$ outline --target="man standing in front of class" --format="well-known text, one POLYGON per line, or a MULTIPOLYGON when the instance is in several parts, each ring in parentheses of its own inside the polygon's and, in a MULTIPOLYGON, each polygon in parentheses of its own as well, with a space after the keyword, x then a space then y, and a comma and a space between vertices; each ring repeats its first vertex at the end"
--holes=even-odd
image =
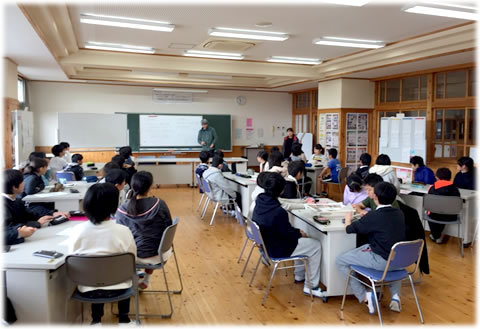
POLYGON ((209 127, 207 119, 202 119, 201 123, 202 127, 199 131, 197 141, 198 139, 198 143, 202 146, 202 151, 206 151, 209 152, 210 157, 213 157, 215 148, 215 144, 217 140, 217 134, 215 128, 211 127, 209 127))

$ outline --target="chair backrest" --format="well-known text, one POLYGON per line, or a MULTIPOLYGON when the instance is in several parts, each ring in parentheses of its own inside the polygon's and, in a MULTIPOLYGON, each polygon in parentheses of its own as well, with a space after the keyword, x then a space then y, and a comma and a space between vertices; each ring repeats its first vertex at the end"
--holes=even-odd
POLYGON ((75 181, 74 173, 73 172, 69 172, 63 171, 65 172, 57 172, 56 175, 56 180, 61 183, 62 180, 69 181, 75 181))
POLYGON ((100 287, 118 284, 135 278, 136 272, 135 255, 131 253, 120 253, 122 254, 99 255, 68 255, 65 260, 67 275, 75 284, 89 286, 100 287))
POLYGON ((448 215, 458 215, 461 211, 463 207, 463 201, 461 197, 455 196, 447 196, 439 195, 425 194, 423 200, 423 208, 427 211, 431 211, 432 213, 448 215))
POLYGON ((196 175, 197 183, 198 186, 201 193, 202 192, 203 194, 204 190, 202 185, 202 179, 200 175, 198 174, 194 174, 196 175))
POLYGON ((209 185, 206 179, 202 178, 201 179, 202 183, 203 181, 203 189, 205 193, 210 194, 211 192, 210 186, 209 185))
POLYGON ((419 239, 411 241, 404 241, 395 243, 392 247, 386 266, 384 274, 385 277, 387 271, 391 268, 396 269, 401 268, 405 268, 415 263, 416 263, 415 268, 410 274, 415 273, 419 265, 424 243, 424 239, 419 239))
POLYGON ((251 236, 260 252, 264 258, 265 258, 268 263, 271 263, 271 260, 269 256, 264 243, 263 240, 260 229, 258 225, 258 224, 251 220, 247 219, 247 235, 251 236))
POLYGON ((243 227, 245 226, 244 218, 240 209, 238 205, 237 206, 236 204, 235 209, 236 218, 239 224, 243 227))
POLYGON ((342 182, 348 175, 348 167, 343 167, 345 168, 341 168, 339 173, 338 178, 339 183, 343 183, 342 182))
POLYGON ((162 254, 167 251, 172 247, 178 223, 178 219, 179 218, 175 217, 171 225, 166 228, 163 233, 162 236, 159 246, 159 250, 158 251, 161 258, 162 254))

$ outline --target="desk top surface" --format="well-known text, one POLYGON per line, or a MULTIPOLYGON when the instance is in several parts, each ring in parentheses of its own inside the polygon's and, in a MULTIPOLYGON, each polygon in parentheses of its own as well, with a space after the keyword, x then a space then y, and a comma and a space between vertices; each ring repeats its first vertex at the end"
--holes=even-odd
POLYGON ((67 244, 60 244, 69 238, 65 235, 56 235, 57 233, 73 227, 82 223, 82 221, 68 221, 68 222, 53 226, 49 226, 39 229, 30 237, 26 238, 24 243, 11 246, 10 252, 3 253, 3 265, 5 269, 23 269, 46 270, 53 270, 58 268, 64 264, 68 249, 67 244), (56 259, 50 259, 42 257, 33 256, 33 253, 42 250, 53 250, 65 254, 61 257, 56 259))
MULTIPOLYGON (((151 162, 166 163, 176 162, 181 163, 197 163, 201 161, 198 157, 194 158, 190 158, 168 157, 157 157, 151 156, 153 157, 143 157, 135 159, 136 164, 137 163, 147 163, 151 162)), ((223 159, 227 162, 246 162, 249 160, 239 157, 226 157, 223 159)))
POLYGON ((307 209, 290 210, 290 212, 295 216, 304 221, 311 226, 322 232, 332 232, 345 231, 345 227, 343 223, 342 224, 342 219, 331 219, 329 224, 325 225, 318 223, 313 220, 313 216, 317 215, 317 213, 311 210, 307 209))
POLYGON ((244 185, 257 185, 256 181, 258 176, 258 173, 257 173, 250 178, 241 177, 231 173, 232 172, 227 172, 223 173, 224 177, 231 181, 244 185))
POLYGON ((82 181, 75 181, 73 182, 69 182, 64 185, 64 191, 58 192, 47 192, 52 186, 48 186, 41 192, 24 197, 23 200, 29 202, 50 202, 60 200, 80 200, 84 198, 85 194, 89 187, 96 183, 89 183, 82 181), (70 190, 73 189, 77 189, 80 193, 71 193, 70 190))
MULTIPOLYGON (((401 190, 405 190, 410 192, 414 192, 418 193, 427 194, 429 189, 431 185, 427 185, 407 184, 401 184, 400 187, 401 190)), ((473 190, 459 189, 461 197, 464 199, 470 199, 476 197, 477 193, 473 190)), ((400 190, 400 194, 409 194, 407 193, 403 193, 400 190)))

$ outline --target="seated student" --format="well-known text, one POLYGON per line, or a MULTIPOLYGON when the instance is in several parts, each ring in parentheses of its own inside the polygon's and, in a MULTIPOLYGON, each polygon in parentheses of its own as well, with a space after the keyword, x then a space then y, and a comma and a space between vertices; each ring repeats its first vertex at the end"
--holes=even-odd
POLYGON ((435 181, 435 177, 433 171, 429 168, 425 166, 424 162, 422 157, 418 156, 413 156, 410 160, 410 164, 412 165, 412 169, 414 174, 414 178, 413 182, 420 182, 426 184, 433 184, 435 181))
POLYGON ((24 225, 18 225, 6 227, 4 224, 4 245, 13 245, 23 243, 25 240, 25 238, 30 237, 37 229, 33 227, 29 227, 24 225))
POLYGON ((43 225, 49 222, 56 216, 62 215, 70 218, 70 215, 65 213, 52 211, 47 215, 37 209, 30 209, 26 207, 24 202, 19 198, 16 197, 23 193, 24 187, 24 180, 23 175, 19 170, 9 169, 4 172, 4 189, 3 193, 4 207, 4 221, 7 226, 25 225, 27 226, 39 228, 43 225))
POLYGON ((63 158, 65 154, 65 149, 63 145, 59 144, 54 146, 53 145, 52 150, 51 150, 54 156, 50 161, 49 163, 50 173, 51 177, 49 178, 52 180, 56 180, 56 174, 58 171, 62 171, 66 166, 68 164, 66 160, 63 158))
POLYGON ((65 167, 64 171, 69 171, 74 173, 75 180, 77 181, 81 181, 84 176, 83 167, 82 168, 83 160, 83 156, 80 154, 74 154, 71 158, 72 162, 66 166, 68 167, 65 167))
POLYGON ((123 167, 124 169, 127 173, 127 184, 131 183, 130 182, 130 178, 138 171, 135 167, 135 162, 134 162, 132 150, 130 146, 124 146, 119 149, 119 155, 123 156, 125 160, 123 167))
MULTIPOLYGON (((439 168, 436 172, 436 182, 429 188, 428 194, 448 196, 460 196, 460 193, 457 187, 450 181, 452 176, 451 171, 447 168, 439 168)), ((445 226, 444 224, 440 224, 429 222, 429 225, 431 233, 429 236, 431 240, 439 244, 443 243, 445 237, 442 233, 445 226)), ((457 220, 457 215, 444 215, 440 214, 430 213, 429 215, 432 219, 442 221, 453 221, 457 220)))
POLYGON ((126 200, 126 193, 125 189, 126 181, 127 174, 123 170, 119 169, 111 169, 105 177, 105 183, 110 183, 114 185, 119 191, 119 206, 123 204, 126 200))
POLYGON ((195 173, 202 177, 203 173, 209 168, 208 166, 209 156, 209 152, 207 151, 201 151, 199 155, 199 157, 201 162, 197 167, 195 171, 195 173))
MULTIPOLYGON (((68 254, 87 255, 105 255, 121 253, 133 253, 136 257, 137 249, 133 235, 127 227, 121 225, 110 219, 117 209, 118 203, 119 192, 112 184, 107 183, 92 185, 86 192, 84 200, 84 207, 85 213, 89 220, 76 226, 74 233, 69 237, 68 254)), ((121 295, 132 286, 131 280, 114 285, 101 287, 102 288, 77 285, 77 289, 81 295, 87 298, 92 298, 113 297, 121 295)), ((119 316, 119 323, 130 323, 129 314, 130 297, 118 302, 119 316)), ((92 324, 101 323, 101 319, 104 313, 104 303, 92 303, 92 324)))
POLYGON ((295 143, 292 147, 292 152, 290 157, 290 161, 294 161, 301 160, 305 162, 307 162, 306 156, 302 150, 302 148, 303 144, 299 143, 295 143))
MULTIPOLYGON (((27 162, 24 167, 26 167, 33 159, 34 158, 38 158, 45 159, 49 164, 49 160, 46 156, 45 152, 31 152, 29 156, 29 160, 27 162)), ((51 173, 50 168, 47 168, 47 171, 42 175, 42 179, 45 185, 47 186, 49 184, 50 176, 51 178, 51 173)))
POLYGON ((117 164, 120 168, 121 169, 125 171, 127 175, 127 184, 130 186, 131 177, 134 175, 130 172, 125 164, 125 158, 121 155, 116 155, 112 158, 111 162, 113 162, 117 164))
POLYGON ((344 194, 343 201, 344 205, 352 204, 353 205, 361 202, 367 198, 368 196, 366 191, 363 187, 363 182, 359 175, 353 173, 347 177, 347 183, 344 190, 344 194))
MULTIPOLYGON (((29 164, 24 170, 24 191, 16 198, 22 199, 28 195, 35 194, 44 190, 45 186, 44 179, 43 181, 42 177, 48 169, 48 161, 45 159, 37 158, 33 158, 29 164)), ((35 203, 29 202, 28 204, 28 208, 38 214, 42 215, 52 215, 55 205, 53 202, 39 202, 35 203)))
MULTIPOLYGON (((203 173, 203 177, 206 181, 210 183, 212 188, 212 193, 215 199, 221 202, 224 206, 229 203, 230 200, 235 200, 237 204, 240 208, 242 207, 240 194, 236 190, 235 183, 229 181, 224 177, 222 173, 223 160, 219 155, 215 155, 212 160, 211 167, 203 173)), ((235 216, 235 212, 234 208, 230 203, 229 207, 230 215, 235 216)))
POLYGON ((223 172, 231 172, 230 168, 229 168, 227 163, 224 159, 224 153, 220 150, 215 150, 214 152, 214 156, 219 156, 222 160, 222 165, 223 163, 221 170, 223 172))
POLYGON ((323 148, 321 144, 316 144, 314 147, 314 153, 311 158, 308 162, 314 166, 320 166, 327 167, 328 163, 328 157, 325 153, 325 149, 323 148))
MULTIPOLYGON (((406 229, 404 216, 401 210, 393 208, 392 204, 395 200, 397 193, 395 186, 392 183, 382 182, 376 185, 374 189, 374 201, 377 206, 375 210, 356 221, 352 222, 352 212, 345 217, 345 229, 347 234, 355 233, 368 234, 368 243, 358 248, 349 251, 337 257, 336 262, 338 269, 347 277, 351 265, 357 265, 362 266, 380 271, 384 271, 392 246, 396 243, 405 240, 405 233, 406 229)), ((375 314, 375 303, 373 295, 375 291, 366 291, 365 286, 356 280, 350 279, 349 284, 360 303, 365 302, 370 314, 375 314)), ((390 310, 400 313, 401 307, 400 296, 401 282, 390 283, 391 299, 390 310)))
POLYGON ((391 161, 388 155, 384 154, 380 154, 377 158, 374 166, 369 169, 369 174, 377 174, 381 176, 384 182, 389 182, 393 184, 397 189, 398 192, 400 188, 400 184, 396 175, 395 169, 391 165, 391 161))
POLYGON ((338 159, 336 159, 337 157, 338 151, 334 148, 332 148, 328 150, 328 157, 329 159, 327 167, 323 169, 320 175, 323 179, 324 182, 329 182, 329 181, 333 182, 338 183, 338 175, 341 167, 340 163, 338 159))
POLYGON ((468 157, 462 157, 457 160, 457 164, 458 172, 455 177, 453 183, 457 188, 464 189, 475 190, 475 180, 476 176, 475 173, 474 162, 472 158, 468 157))
POLYGON ((259 173, 270 170, 269 169, 268 158, 268 154, 266 151, 262 150, 263 151, 259 151, 257 155, 257 160, 259 163, 259 173))
POLYGON ((60 142, 59 144, 63 146, 65 151, 65 153, 63 157, 64 159, 67 163, 71 163, 72 162, 70 150, 70 144, 67 142, 60 142))
POLYGON ((288 167, 288 171, 289 175, 285 179, 286 182, 285 187, 281 196, 282 198, 291 199, 299 199, 303 197, 300 191, 299 185, 299 181, 302 177, 305 169, 305 164, 300 160, 296 160, 298 161, 293 161, 289 163, 288 167))
MULTIPOLYGON (((366 192, 368 197, 359 203, 353 205, 357 212, 362 216, 366 215, 370 210, 375 210, 377 206, 374 200, 374 190, 375 186, 383 181, 382 177, 376 174, 369 174, 363 181, 363 187, 366 192)), ((396 199, 392 204, 393 207, 399 209, 400 207, 396 199)))
POLYGON ((371 162, 371 155, 367 153, 363 153, 360 157, 360 161, 361 165, 360 166, 356 171, 355 173, 362 179, 363 179, 368 175, 371 162))
MULTIPOLYGON (((293 228, 289 221, 288 213, 282 208, 278 198, 285 186, 285 180, 279 173, 273 173, 265 172, 260 174, 258 178, 263 181, 265 192, 258 196, 252 218, 254 222, 258 224, 268 253, 272 257, 286 257, 300 255, 308 256, 308 265, 310 282, 304 282, 304 294, 309 294, 309 287, 312 287, 313 296, 322 297, 322 293, 319 287, 321 254, 321 246, 320 241, 307 237, 306 233, 299 229, 293 228)), ((295 282, 300 282, 305 281, 305 271, 303 266, 295 267, 295 282)), ((295 261, 295 265, 302 265, 303 262, 295 261)))
MULTIPOLYGON (((144 171, 138 171, 132 178, 131 192, 127 201, 119 207, 115 215, 117 223, 127 226, 131 231, 134 237, 137 248, 137 263, 148 264, 157 264, 161 263, 160 255, 158 254, 158 250, 163 233, 166 228, 172 224, 172 218, 168 207, 164 201, 155 197, 149 195, 153 182, 153 177, 151 173, 144 171)), ((150 277, 154 270, 147 270, 145 276, 139 283, 139 289, 145 289, 148 287, 150 277)), ((166 252, 162 257, 164 261, 168 259, 170 253, 166 252)))
POLYGON ((268 160, 269 166, 269 172, 275 172, 280 173, 283 177, 287 177, 288 175, 288 169, 282 165, 283 159, 284 161, 283 155, 281 152, 277 151, 272 151, 269 156, 268 160))
POLYGON ((105 178, 111 170, 116 169, 121 169, 121 167, 115 162, 111 162, 113 161, 106 163, 100 172, 100 177, 99 183, 105 183, 105 178))

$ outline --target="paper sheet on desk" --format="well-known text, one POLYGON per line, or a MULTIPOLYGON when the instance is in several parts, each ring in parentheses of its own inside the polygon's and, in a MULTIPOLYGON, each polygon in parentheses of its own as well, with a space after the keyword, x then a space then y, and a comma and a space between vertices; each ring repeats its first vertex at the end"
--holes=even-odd
POLYGON ((51 192, 47 193, 39 193, 35 194, 35 196, 41 198, 54 197, 63 195, 67 195, 71 193, 68 192, 51 192))
POLYGON ((68 237, 72 235, 72 233, 74 233, 76 229, 77 225, 70 227, 61 231, 55 234, 61 236, 66 236, 68 237))
POLYGON ((404 189, 400 189, 399 193, 402 194, 409 194, 413 191, 411 191, 404 189))

